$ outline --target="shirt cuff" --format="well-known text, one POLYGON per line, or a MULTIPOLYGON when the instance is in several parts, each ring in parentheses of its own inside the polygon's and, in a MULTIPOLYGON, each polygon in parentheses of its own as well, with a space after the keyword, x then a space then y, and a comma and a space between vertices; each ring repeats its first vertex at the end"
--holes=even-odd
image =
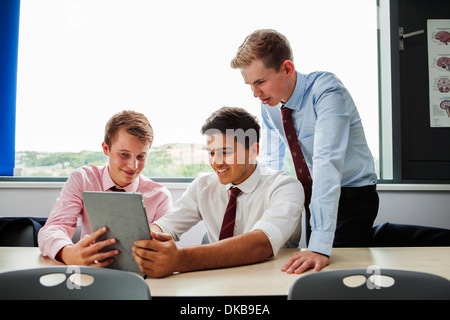
POLYGON ((63 249, 65 246, 73 244, 71 241, 65 240, 58 240, 53 243, 49 251, 49 252, 48 256, 52 259, 58 262, 63 262, 59 260, 56 257, 59 251, 63 249))
POLYGON ((316 252, 325 255, 330 256, 332 251, 332 246, 334 238, 334 234, 332 233, 323 232, 319 231, 312 231, 309 242, 308 249, 310 251, 316 252))

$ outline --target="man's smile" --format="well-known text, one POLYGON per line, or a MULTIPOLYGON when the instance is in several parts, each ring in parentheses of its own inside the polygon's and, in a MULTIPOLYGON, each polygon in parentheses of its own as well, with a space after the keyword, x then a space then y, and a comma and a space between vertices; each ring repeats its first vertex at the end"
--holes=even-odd
POLYGON ((218 175, 221 176, 225 175, 226 173, 229 169, 230 168, 225 168, 223 169, 217 169, 215 170, 218 175))
POLYGON ((122 170, 122 172, 129 176, 133 176, 137 174, 138 173, 134 171, 122 170))

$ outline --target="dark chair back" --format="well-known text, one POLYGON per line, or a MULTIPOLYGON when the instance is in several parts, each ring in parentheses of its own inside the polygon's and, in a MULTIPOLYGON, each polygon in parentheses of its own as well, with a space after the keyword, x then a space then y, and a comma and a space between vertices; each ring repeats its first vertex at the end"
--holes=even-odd
POLYGON ((22 270, 0 273, 0 300, 150 300, 151 297, 148 285, 141 275, 129 272, 111 269, 81 266, 56 266, 51 267, 22 270))
POLYGON ((445 300, 450 299, 450 281, 442 277, 431 274, 419 272, 401 270, 385 269, 373 267, 366 269, 347 269, 317 272, 304 275, 297 279, 291 287, 288 296, 288 300, 402 300, 445 300))

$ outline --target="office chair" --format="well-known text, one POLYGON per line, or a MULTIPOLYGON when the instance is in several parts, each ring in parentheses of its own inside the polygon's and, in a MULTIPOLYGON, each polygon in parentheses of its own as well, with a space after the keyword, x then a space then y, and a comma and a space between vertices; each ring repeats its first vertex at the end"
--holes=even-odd
POLYGON ((445 246, 450 246, 450 231, 449 229, 425 226, 389 223, 384 223, 373 228, 373 233, 370 247, 422 247, 445 246))
POLYGON ((207 231, 203 236, 201 244, 208 244, 209 242, 209 237, 207 231))
POLYGON ((27 247, 38 247, 37 236, 40 229, 46 222, 47 218, 23 217, 5 217, 0 219, 0 246, 27 247))
POLYGON ((444 278, 431 274, 419 272, 401 270, 385 269, 374 267, 370 267, 366 269, 347 269, 318 272, 304 275, 296 280, 291 287, 288 296, 288 300, 415 300, 419 299, 424 300, 445 300, 450 299, 450 281, 444 278))
POLYGON ((81 266, 57 266, 50 267, 13 271, 0 273, 0 300, 111 300, 150 300, 151 297, 148 285, 142 277, 134 273, 112 269, 81 266))

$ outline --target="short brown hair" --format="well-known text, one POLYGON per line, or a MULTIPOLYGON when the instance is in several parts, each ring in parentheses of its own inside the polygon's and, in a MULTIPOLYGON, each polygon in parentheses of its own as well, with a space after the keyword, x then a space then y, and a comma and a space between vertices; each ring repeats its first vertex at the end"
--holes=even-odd
POLYGON ((259 29, 250 34, 241 45, 238 49, 235 57, 231 62, 231 67, 235 69, 239 69, 250 65, 254 60, 261 59, 265 67, 274 69, 279 71, 284 61, 289 60, 293 61, 292 49, 288 40, 284 35, 272 29, 259 29))
POLYGON ((142 142, 151 146, 153 142, 154 135, 152 127, 146 116, 144 114, 134 111, 128 110, 124 110, 112 116, 107 123, 105 127, 105 131, 104 142, 111 148, 112 141, 115 135, 118 131, 123 129, 129 134, 138 138, 142 142))

